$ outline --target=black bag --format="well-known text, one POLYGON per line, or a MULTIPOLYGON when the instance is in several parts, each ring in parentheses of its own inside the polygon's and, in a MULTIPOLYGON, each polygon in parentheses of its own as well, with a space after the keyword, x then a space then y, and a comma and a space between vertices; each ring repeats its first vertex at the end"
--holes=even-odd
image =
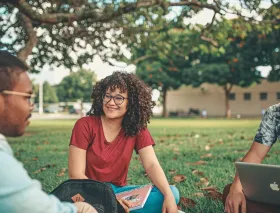
POLYGON ((116 199, 116 197, 110 185, 105 183, 100 182, 88 179, 80 180, 82 179, 72 179, 66 181, 62 183, 51 192, 51 194, 55 195, 59 200, 67 202, 73 202, 84 201, 90 204, 100 213, 125 213, 123 208, 116 199))

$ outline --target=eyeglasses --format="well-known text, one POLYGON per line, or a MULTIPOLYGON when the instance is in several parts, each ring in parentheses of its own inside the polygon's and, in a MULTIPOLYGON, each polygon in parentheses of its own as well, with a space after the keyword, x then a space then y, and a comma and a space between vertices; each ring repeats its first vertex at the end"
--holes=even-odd
POLYGON ((1 91, 2 94, 9 95, 13 95, 22 96, 28 98, 28 103, 31 105, 33 105, 35 100, 36 95, 34 94, 20 92, 14 91, 5 90, 1 91))
POLYGON ((121 105, 124 101, 124 99, 129 99, 127 98, 126 98, 120 95, 112 96, 110 94, 106 93, 103 97, 103 102, 105 103, 109 103, 113 97, 113 99, 115 104, 117 105, 121 105))

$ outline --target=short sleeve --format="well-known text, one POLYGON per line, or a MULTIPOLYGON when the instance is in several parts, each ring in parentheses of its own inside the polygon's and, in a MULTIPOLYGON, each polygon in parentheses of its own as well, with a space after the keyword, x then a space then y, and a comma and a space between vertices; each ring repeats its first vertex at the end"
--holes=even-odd
POLYGON ((267 146, 271 146, 276 142, 277 138, 277 120, 274 114, 274 108, 272 107, 270 107, 265 113, 263 117, 257 132, 255 137, 254 140, 254 141, 262 144, 267 146))
POLYGON ((138 151, 143 148, 151 145, 154 146, 155 144, 155 143, 148 129, 147 128, 142 130, 141 131, 136 137, 137 137, 136 139, 135 148, 134 148, 137 154, 138 154, 138 151))
POLYGON ((70 144, 82 149, 87 150, 93 140, 93 128, 91 123, 89 117, 86 117, 79 119, 75 124, 73 128, 71 137, 70 144))

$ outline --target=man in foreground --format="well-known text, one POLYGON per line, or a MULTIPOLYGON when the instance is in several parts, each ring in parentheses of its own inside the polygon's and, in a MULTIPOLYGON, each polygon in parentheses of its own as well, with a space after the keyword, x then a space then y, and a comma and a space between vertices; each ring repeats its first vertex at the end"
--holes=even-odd
POLYGON ((93 207, 86 203, 82 202, 73 204, 61 202, 53 195, 49 195, 42 191, 41 184, 37 181, 30 178, 20 162, 15 159, 13 152, 5 137, 15 137, 23 135, 26 127, 29 123, 29 119, 33 108, 33 104, 31 100, 33 96, 32 91, 32 86, 26 71, 28 69, 27 66, 14 56, 6 51, 0 51, 0 160, 1 164, 0 169, 0 211, 10 213, 84 213, 98 213, 93 207))
MULTIPOLYGON (((269 151, 271 147, 280 137, 280 103, 279 103, 268 108, 263 117, 253 143, 250 149, 247 153, 242 160, 243 162, 256 163, 261 163, 269 151)), ((251 200, 246 200, 242 190, 242 186, 237 173, 234 180, 233 185, 227 185, 224 190, 223 199, 225 203, 225 212, 230 213, 246 213, 269 213, 280 212, 280 202, 279 206, 250 201, 251 200)))

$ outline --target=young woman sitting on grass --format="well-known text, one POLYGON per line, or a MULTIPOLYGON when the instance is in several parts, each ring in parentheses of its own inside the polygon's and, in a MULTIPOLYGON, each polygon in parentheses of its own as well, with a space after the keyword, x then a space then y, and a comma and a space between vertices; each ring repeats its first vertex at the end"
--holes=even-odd
MULTIPOLYGON (((151 89, 147 86, 133 74, 121 72, 116 72, 99 82, 94 86, 92 94, 93 104, 88 116, 78 120, 73 128, 69 151, 69 175, 71 179, 91 179, 103 182, 109 182, 115 193, 123 192, 140 186, 127 186, 127 176, 130 161, 134 150, 139 154, 144 168, 147 174, 155 186, 152 190, 145 205, 142 209, 131 211, 135 213, 178 213, 177 204, 179 200, 179 193, 176 187, 170 186, 155 154, 153 147, 155 144, 147 128, 147 124, 152 116, 152 109, 155 104, 152 100, 151 89)), ((129 209, 129 204, 120 200, 121 205, 126 209, 129 209)))

